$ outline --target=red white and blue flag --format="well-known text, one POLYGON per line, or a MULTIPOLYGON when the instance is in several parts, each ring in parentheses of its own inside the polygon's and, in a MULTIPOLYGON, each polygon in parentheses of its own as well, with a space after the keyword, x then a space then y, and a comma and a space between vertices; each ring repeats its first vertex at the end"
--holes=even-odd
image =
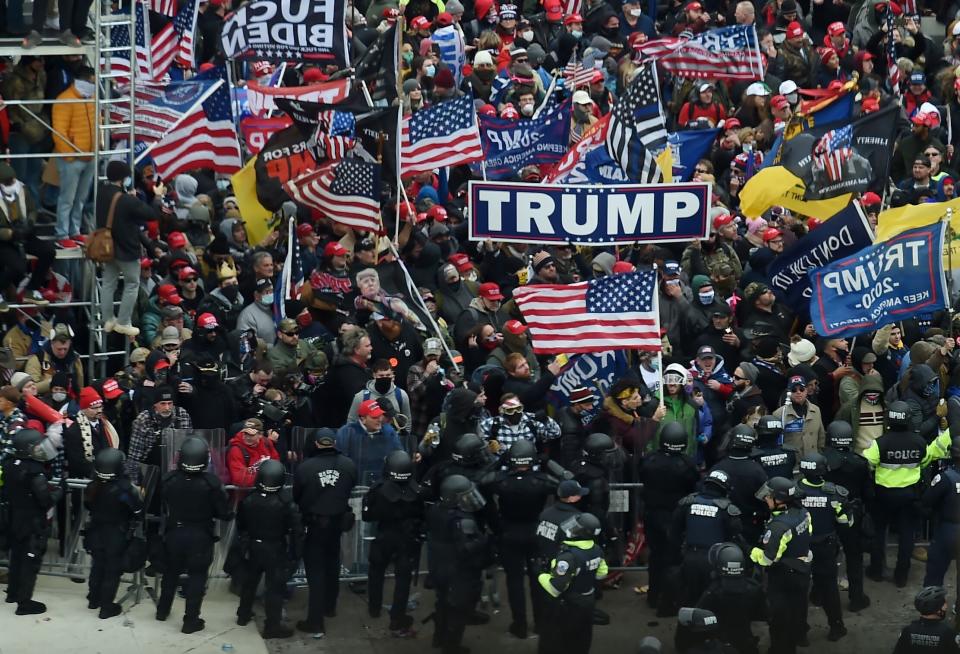
POLYGON ((165 16, 172 17, 176 15, 178 6, 177 0, 143 0, 143 4, 150 10, 165 16))
MULTIPOLYGON (((901 94, 900 84, 901 80, 900 71, 897 62, 896 44, 892 36, 887 36, 887 59, 888 81, 891 93, 898 98, 901 94)), ((892 35, 895 29, 894 22, 894 12, 888 3, 886 14, 887 35, 892 35)))
MULTIPOLYGON (((134 64, 136 68, 135 74, 137 79, 141 81, 152 81, 156 79, 152 52, 149 23, 146 16, 146 10, 142 4, 136 3, 135 8, 134 24, 135 28, 134 47, 135 57, 134 64)), ((129 24, 113 25, 110 29, 110 71, 115 75, 114 80, 119 85, 126 85, 130 84, 131 63, 128 49, 131 47, 129 24)), ((129 13, 114 13, 114 16, 125 16, 129 17, 129 13)))
POLYGON ((356 158, 350 158, 324 164, 317 169, 287 182, 284 187, 291 198, 296 202, 312 208, 331 220, 361 231, 378 232, 382 231, 380 219, 380 165, 366 162, 356 158))
POLYGON ((814 157, 819 166, 823 168, 828 179, 832 182, 838 182, 844 175, 844 171, 847 163, 853 154, 852 144, 853 132, 853 125, 849 125, 828 131, 820 140, 814 150, 814 157))
POLYGON ((670 37, 652 40, 643 44, 638 52, 642 59, 656 59, 658 65, 664 70, 682 78, 748 80, 764 79, 763 63, 755 26, 736 25, 706 31, 690 38, 670 37))
POLYGON ((194 34, 196 30, 199 4, 197 0, 186 0, 179 8, 173 20, 160 29, 153 39, 153 61, 156 71, 157 79, 166 74, 175 61, 183 69, 194 69, 194 34))
POLYGON ((438 168, 476 162, 484 158, 473 97, 468 94, 457 99, 438 103, 404 118, 401 127, 400 164, 403 176, 432 171, 438 168))
POLYGON ((662 347, 656 302, 657 284, 656 271, 639 271, 608 276, 593 280, 566 285, 530 285, 516 289, 513 296, 530 330, 534 351, 538 354, 582 353, 629 349, 659 351, 662 347))
POLYGON ((273 316, 278 329, 281 320, 286 317, 285 305, 287 301, 300 299, 301 291, 305 281, 299 242, 296 233, 296 219, 291 217, 288 222, 287 251, 283 268, 276 278, 274 292, 273 316))

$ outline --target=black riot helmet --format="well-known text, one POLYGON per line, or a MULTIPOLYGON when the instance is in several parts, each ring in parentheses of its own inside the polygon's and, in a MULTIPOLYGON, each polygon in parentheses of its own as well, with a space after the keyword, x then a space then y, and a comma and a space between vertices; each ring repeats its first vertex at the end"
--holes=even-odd
POLYGON ((508 460, 511 468, 528 467, 533 466, 537 458, 537 452, 536 447, 533 442, 525 439, 521 439, 514 443, 510 448, 508 452, 508 460))
POLYGON ((678 422, 670 422, 663 427, 660 436, 660 447, 661 451, 672 454, 682 453, 686 450, 688 443, 688 437, 684 426, 678 422))
POLYGON ((778 439, 782 433, 783 429, 783 424, 781 418, 771 415, 760 417, 756 425, 756 432, 757 436, 760 441, 769 441, 778 439))
POLYGON ((728 474, 722 470, 712 470, 704 479, 704 484, 710 484, 715 487, 718 488, 726 495, 731 489, 731 482, 728 474))
POLYGON ((194 437, 189 437, 183 441, 179 449, 179 455, 178 468, 183 471, 191 473, 203 472, 207 467, 209 459, 209 451, 208 444, 202 438, 194 437))
POLYGON ((466 466, 478 466, 484 463, 487 451, 485 442, 476 434, 472 433, 468 433, 463 435, 459 438, 454 446, 451 456, 454 461, 466 466))
POLYGON ((258 470, 255 483, 258 489, 264 492, 274 493, 282 489, 285 478, 285 470, 283 464, 277 460, 271 459, 261 463, 258 470))
POLYGON ((592 539, 600 534, 601 528, 601 524, 598 518, 593 514, 584 512, 576 514, 572 516, 560 524, 560 529, 563 534, 565 540, 569 540, 592 539))
POLYGON ((111 481, 117 479, 122 475, 126 458, 124 453, 118 449, 112 447, 103 449, 95 455, 94 464, 94 471, 97 479, 104 481, 111 481))
POLYGON ((398 483, 408 483, 413 476, 414 470, 414 462, 408 453, 403 450, 396 450, 385 456, 384 473, 385 477, 391 481, 398 483))
POLYGON ((772 497, 776 503, 788 503, 800 497, 796 484, 793 480, 782 477, 773 477, 762 485, 755 495, 757 499, 764 500, 768 497, 772 497))
POLYGON ((947 594, 944 586, 927 586, 917 593, 914 602, 915 607, 921 615, 929 615, 936 614, 942 611, 946 600, 947 594))
POLYGON ((715 573, 722 577, 743 577, 745 570, 744 565, 745 561, 744 554, 740 547, 731 542, 723 542, 712 545, 708 552, 708 560, 715 573))
POLYGON ((909 405, 905 402, 897 400, 889 404, 887 408, 887 424, 890 429, 899 430, 906 430, 909 426, 909 419, 911 412, 909 405))
POLYGON ((757 440, 756 430, 748 425, 741 424, 734 429, 731 438, 730 449, 736 451, 751 451, 757 440))
POLYGON ((596 463, 603 463, 606 455, 615 451, 616 447, 614 442, 609 435, 602 433, 593 433, 588 436, 584 444, 584 452, 587 459, 596 463))
POLYGON ((719 627, 719 623, 715 614, 707 609, 684 607, 679 609, 678 616, 678 621, 679 625, 692 632, 700 634, 710 634, 716 632, 719 627))
POLYGON ((480 510, 485 506, 486 501, 473 482, 464 476, 454 474, 444 479, 440 487, 440 494, 441 502, 449 508, 455 507, 465 512, 472 513, 480 510))
POLYGON ((828 470, 828 466, 826 458, 820 453, 813 452, 806 455, 802 458, 799 464, 800 471, 804 478, 810 481, 820 483, 828 470))
POLYGON ((831 447, 837 450, 848 450, 853 446, 854 438, 852 426, 848 421, 836 420, 829 424, 826 430, 826 444, 831 447))
POLYGON ((16 458, 23 459, 32 459, 38 461, 45 461, 46 459, 41 450, 40 445, 46 437, 38 431, 30 428, 25 428, 17 432, 13 437, 12 442, 16 458))

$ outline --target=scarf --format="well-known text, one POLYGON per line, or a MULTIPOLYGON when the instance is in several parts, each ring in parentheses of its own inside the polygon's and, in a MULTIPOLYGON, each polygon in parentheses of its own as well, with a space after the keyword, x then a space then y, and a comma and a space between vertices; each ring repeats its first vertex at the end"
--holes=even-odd
MULTIPOLYGON (((80 429, 85 459, 89 462, 93 462, 94 458, 93 443, 93 423, 82 412, 78 412, 76 416, 76 421, 80 429)), ((100 420, 104 434, 108 442, 110 447, 116 448, 119 447, 119 439, 115 429, 108 421, 105 416, 101 415, 100 420)))

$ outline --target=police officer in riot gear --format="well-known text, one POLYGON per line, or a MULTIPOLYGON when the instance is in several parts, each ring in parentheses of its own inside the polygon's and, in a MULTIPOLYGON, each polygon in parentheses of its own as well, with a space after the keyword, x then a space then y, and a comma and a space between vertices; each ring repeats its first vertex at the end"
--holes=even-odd
POLYGON ((189 634, 202 630, 205 624, 200 615, 209 566, 212 562, 216 540, 214 519, 227 520, 231 517, 226 493, 218 477, 207 471, 209 452, 207 443, 199 437, 189 437, 180 446, 177 470, 168 473, 162 478, 160 491, 165 525, 164 542, 165 568, 156 613, 157 620, 164 621, 169 616, 181 573, 186 573, 188 578, 183 587, 186 603, 182 631, 189 634))
POLYGON ((671 566, 679 565, 676 548, 671 546, 669 535, 672 515, 681 499, 694 491, 699 480, 699 474, 696 463, 692 458, 684 454, 687 446, 687 436, 684 426, 676 421, 665 425, 661 431, 659 451, 645 457, 639 462, 638 481, 643 482, 644 516, 644 527, 649 548, 647 601, 649 606, 656 607, 665 584, 664 577, 671 566))
POLYGON ((377 523, 376 537, 371 546, 369 556, 368 610, 371 617, 379 617, 383 600, 384 577, 388 565, 393 564, 395 572, 395 581, 389 628, 393 635, 404 637, 412 635, 413 618, 406 613, 413 572, 418 566, 424 519, 424 504, 421 488, 414 478, 414 462, 405 451, 399 450, 390 453, 385 460, 383 478, 370 488, 363 500, 362 520, 377 523))
POLYGON ((870 599, 864 592, 863 548, 865 507, 872 502, 874 493, 872 472, 866 459, 853 451, 854 437, 851 425, 843 421, 834 421, 826 428, 826 447, 823 452, 828 469, 824 480, 845 488, 848 493, 847 513, 852 524, 837 529, 844 555, 849 586, 849 611, 856 612, 870 606, 870 599))
POLYGON ((759 545, 751 550, 750 559, 767 570, 768 611, 770 630, 770 651, 779 654, 795 654, 798 645, 806 641, 806 620, 812 556, 810 549, 812 538, 812 523, 809 514, 800 501, 800 494, 794 481, 780 477, 774 477, 766 482, 756 495, 764 500, 771 514, 759 545))
POLYGON ((781 418, 771 415, 760 417, 756 425, 757 442, 752 456, 763 468, 768 478, 777 477, 791 478, 796 468, 797 460, 797 449, 781 444, 783 429, 783 424, 781 418))
POLYGON ((960 540, 960 438, 955 438, 951 447, 951 464, 933 478, 930 487, 925 490, 922 497, 923 506, 937 515, 936 527, 931 542, 923 584, 927 586, 941 586, 946 572, 952 560, 956 559, 960 540))
POLYGON ((305 460, 297 467, 293 485, 293 499, 299 507, 306 532, 303 557, 309 589, 307 619, 297 622, 297 630, 319 635, 325 634, 324 617, 335 617, 339 586, 341 535, 353 527, 355 516, 349 504, 352 491, 357 482, 357 471, 355 463, 336 449, 334 432, 327 427, 315 430, 305 447, 305 460))
POLYGON ((548 506, 541 512, 536 529, 536 534, 540 558, 542 562, 548 562, 556 556, 563 538, 563 534, 559 526, 571 517, 581 513, 582 498, 589 494, 589 489, 584 488, 575 480, 565 480, 557 486, 555 502, 548 506))
POLYGON ((726 645, 719 639, 721 624, 717 616, 711 611, 703 608, 683 607, 678 611, 678 622, 675 640, 675 649, 683 654, 733 654, 736 650, 726 645))
POLYGON ((921 617, 902 629, 893 654, 955 654, 960 652, 960 639, 955 630, 944 620, 948 610, 946 590, 941 586, 927 586, 916 594, 914 604, 921 617))
POLYGON ((693 606, 710 582, 711 566, 708 560, 709 549, 718 542, 733 541, 741 538, 741 512, 729 497, 732 481, 728 474, 721 470, 712 470, 704 480, 702 490, 698 493, 693 493, 682 499, 674 513, 672 539, 674 543, 681 546, 682 554, 681 574, 683 589, 683 606, 693 606))
POLYGON ((885 551, 887 526, 895 523, 899 536, 898 550, 894 579, 898 587, 904 587, 907 581, 916 530, 919 525, 919 500, 922 492, 921 473, 932 461, 948 456, 951 443, 949 431, 945 429, 928 445, 920 435, 911 429, 911 408, 906 402, 894 401, 887 408, 887 430, 862 453, 874 469, 876 489, 876 499, 873 513, 876 532, 867 576, 878 581, 882 580, 886 556, 885 551))
POLYGON ((748 425, 737 425, 732 433, 727 455, 710 469, 724 471, 730 479, 730 499, 742 512, 743 535, 749 546, 755 544, 762 530, 762 522, 765 516, 765 506, 755 498, 755 494, 767 479, 767 475, 762 466, 755 460, 751 458, 757 440, 756 431, 748 425))
POLYGON ((493 561, 490 539, 477 515, 487 502, 474 483, 462 475, 452 475, 443 480, 440 489, 440 501, 427 511, 427 533, 431 549, 430 572, 435 585, 436 601, 434 644, 441 649, 442 654, 461 654, 466 650, 461 645, 465 628, 481 595, 483 570, 493 561))
POLYGON ((246 553, 239 573, 242 585, 236 623, 245 626, 253 616, 252 607, 261 575, 264 579, 264 595, 265 617, 263 639, 286 638, 293 635, 293 631, 282 624, 282 604, 286 583, 302 555, 303 531, 299 512, 284 487, 286 472, 282 464, 275 460, 265 460, 257 471, 254 491, 246 496, 240 504, 237 513, 237 533, 246 553))
POLYGON ((545 606, 548 620, 541 632, 537 650, 541 654, 552 654, 556 652, 568 652, 572 654, 587 654, 590 650, 594 620, 595 588, 596 582, 607 575, 608 569, 601 550, 596 541, 601 532, 601 522, 589 512, 569 517, 560 527, 563 540, 557 555, 549 562, 549 570, 540 574, 537 581, 549 597, 545 606))
POLYGON ((43 461, 47 458, 40 449, 44 436, 38 431, 31 429, 21 429, 12 437, 13 455, 3 460, 2 489, 10 511, 9 518, 8 541, 10 558, 6 602, 17 604, 16 615, 42 614, 46 611, 46 605, 32 599, 37 576, 40 569, 50 533, 48 511, 62 499, 65 485, 51 489, 43 461))
POLYGON ((94 460, 93 480, 84 491, 84 502, 90 513, 90 520, 86 527, 85 546, 91 555, 92 561, 87 599, 89 609, 99 609, 99 618, 106 619, 119 615, 122 607, 114 601, 122 573, 123 557, 128 545, 132 522, 143 512, 143 503, 140 492, 130 481, 124 470, 125 454, 116 448, 106 448, 97 453, 94 460))
POLYGON ((715 614, 719 622, 718 638, 723 642, 731 644, 739 654, 758 654, 758 640, 752 633, 751 621, 766 619, 765 598, 761 584, 747 571, 746 556, 738 545, 728 542, 713 544, 708 553, 708 559, 713 571, 713 579, 696 604, 698 608, 709 610, 715 614))
POLYGON ((848 633, 843 622, 838 582, 837 560, 839 548, 838 529, 850 526, 851 520, 846 511, 848 495, 846 489, 823 480, 828 468, 825 457, 817 452, 804 456, 800 463, 801 478, 798 485, 802 498, 801 503, 810 515, 812 526, 811 550, 813 557, 811 568, 812 595, 822 606, 828 618, 829 629, 828 640, 837 641, 848 633))
POLYGON ((559 480, 533 469, 537 459, 536 445, 530 441, 520 439, 510 447, 506 457, 509 470, 500 474, 492 487, 499 509, 499 554, 506 576, 506 582, 513 623, 508 627, 511 634, 522 639, 527 637, 528 625, 524 587, 524 576, 530 579, 535 632, 540 623, 542 599, 542 593, 537 590, 537 576, 540 571, 537 537, 538 519, 548 499, 554 494, 559 480))

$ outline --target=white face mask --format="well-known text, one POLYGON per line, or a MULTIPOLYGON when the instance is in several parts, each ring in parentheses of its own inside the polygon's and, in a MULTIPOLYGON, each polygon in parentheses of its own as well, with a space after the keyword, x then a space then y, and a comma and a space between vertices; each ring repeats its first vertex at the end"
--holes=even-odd
POLYGON ((94 83, 82 80, 75 80, 74 84, 78 92, 81 96, 85 98, 91 98, 94 94, 95 88, 94 83))
POLYGON ((630 10, 630 15, 636 17, 638 17, 642 15, 642 9, 636 8, 638 9, 634 9, 630 10))
POLYGON ((532 30, 524 30, 521 34, 522 39, 528 42, 532 42, 534 38, 534 34, 532 30))
POLYGON ((67 393, 58 392, 54 392, 51 396, 54 402, 61 402, 65 401, 67 397, 67 393))
POLYGON ((525 116, 532 116, 534 112, 534 104, 525 104, 521 106, 521 113, 525 116))

